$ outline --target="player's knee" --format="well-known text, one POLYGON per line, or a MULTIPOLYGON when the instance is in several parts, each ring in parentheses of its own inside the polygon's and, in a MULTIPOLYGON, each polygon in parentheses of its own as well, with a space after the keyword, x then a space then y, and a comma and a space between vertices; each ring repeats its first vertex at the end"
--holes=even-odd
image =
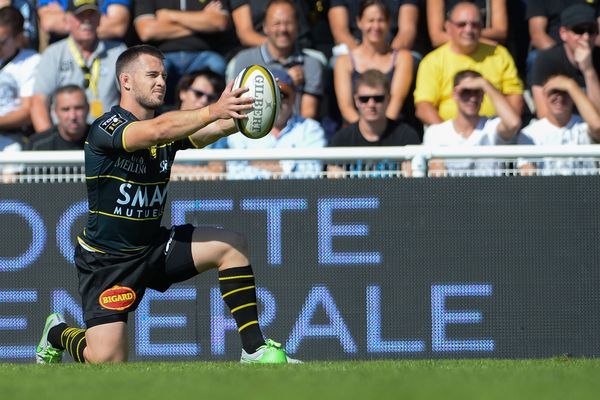
POLYGON ((243 254, 247 254, 248 252, 248 241, 245 235, 241 233, 237 232, 231 232, 231 235, 230 244, 232 248, 243 254))
POLYGON ((105 348, 95 349, 89 346, 84 350, 84 357, 87 363, 92 364, 115 363, 122 363, 127 361, 127 352, 121 349, 107 349, 105 348))

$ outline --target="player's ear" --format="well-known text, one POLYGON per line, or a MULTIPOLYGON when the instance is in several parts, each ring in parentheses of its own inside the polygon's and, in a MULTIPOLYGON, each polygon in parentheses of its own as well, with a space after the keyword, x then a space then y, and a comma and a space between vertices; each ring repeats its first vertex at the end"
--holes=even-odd
POLYGON ((131 75, 125 72, 122 72, 119 76, 119 82, 122 90, 130 90, 131 88, 131 75))

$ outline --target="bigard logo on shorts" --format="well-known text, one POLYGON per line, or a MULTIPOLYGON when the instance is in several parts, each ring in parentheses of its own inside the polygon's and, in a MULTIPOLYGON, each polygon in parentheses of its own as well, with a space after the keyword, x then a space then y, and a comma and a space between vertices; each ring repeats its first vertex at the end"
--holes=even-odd
POLYGON ((99 124, 99 127, 111 136, 113 136, 115 131, 119 126, 123 125, 126 121, 127 120, 118 115, 112 115, 107 119, 103 121, 99 124))
POLYGON ((103 308, 111 310, 123 310, 129 308, 134 303, 136 299, 136 295, 134 291, 128 287, 118 286, 116 285, 111 288, 104 291, 99 297, 99 303, 103 308))

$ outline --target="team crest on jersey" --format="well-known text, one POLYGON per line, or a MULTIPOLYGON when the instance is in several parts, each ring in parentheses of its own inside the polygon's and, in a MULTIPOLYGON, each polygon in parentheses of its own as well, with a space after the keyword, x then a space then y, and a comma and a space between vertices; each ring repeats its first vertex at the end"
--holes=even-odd
POLYGON ((156 145, 149 147, 150 154, 152 158, 156 158, 157 156, 157 147, 156 145))
POLYGON ((100 123, 99 127, 112 137, 117 128, 127 122, 127 120, 118 115, 114 115, 100 123))
POLYGON ((132 306, 136 299, 136 294, 134 290, 128 287, 118 286, 116 285, 109 289, 108 289, 101 293, 98 299, 100 306, 106 309, 113 310, 124 310, 132 306))

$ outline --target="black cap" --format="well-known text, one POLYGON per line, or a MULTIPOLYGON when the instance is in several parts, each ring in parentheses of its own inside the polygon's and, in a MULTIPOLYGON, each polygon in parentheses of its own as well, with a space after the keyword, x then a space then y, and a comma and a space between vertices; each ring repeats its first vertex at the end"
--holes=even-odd
POLYGON ((68 11, 74 14, 78 14, 84 11, 89 10, 94 10, 99 12, 98 4, 96 0, 69 0, 67 10, 68 11))
POLYGON ((581 3, 571 5, 565 9, 561 12, 560 17, 561 26, 569 28, 579 25, 586 24, 597 24, 594 8, 587 4, 581 3))

